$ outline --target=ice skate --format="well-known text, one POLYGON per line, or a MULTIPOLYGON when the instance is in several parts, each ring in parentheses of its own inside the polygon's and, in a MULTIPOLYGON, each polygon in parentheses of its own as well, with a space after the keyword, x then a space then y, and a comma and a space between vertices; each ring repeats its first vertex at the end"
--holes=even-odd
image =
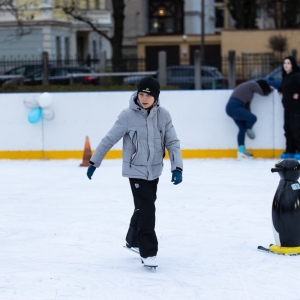
POLYGON ((153 257, 149 257, 145 258, 141 257, 141 261, 145 267, 147 267, 151 269, 156 269, 156 267, 158 267, 157 261, 156 260, 156 256, 151 256, 153 257))
POLYGON ((292 158, 293 158, 299 161, 300 159, 300 153, 298 152, 299 153, 294 154, 292 158))
POLYGON ((292 158, 294 158, 295 154, 287 152, 283 152, 280 156, 281 159, 292 158))
POLYGON ((246 132, 247 136, 251 139, 254 139, 255 138, 255 134, 252 129, 247 129, 246 132))
POLYGON ((127 249, 132 251, 138 254, 139 254, 139 248, 137 247, 131 247, 131 245, 130 244, 126 242, 126 245, 123 247, 127 248, 127 249))
POLYGON ((240 159, 251 159, 253 158, 253 154, 252 154, 246 150, 244 146, 240 146, 237 153, 237 158, 240 159))

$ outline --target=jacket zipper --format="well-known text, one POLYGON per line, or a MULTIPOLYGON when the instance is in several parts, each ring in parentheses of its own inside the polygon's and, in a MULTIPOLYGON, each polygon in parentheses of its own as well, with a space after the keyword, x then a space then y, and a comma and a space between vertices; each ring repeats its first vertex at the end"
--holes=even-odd
POLYGON ((137 131, 135 131, 131 140, 131 141, 135 148, 135 152, 131 155, 130 166, 131 169, 132 162, 136 155, 138 150, 137 135, 137 131), (134 140, 135 138, 135 142, 134 140))
POLYGON ((163 153, 163 159, 165 156, 165 145, 163 139, 163 135, 162 130, 160 130, 161 140, 161 145, 163 153))

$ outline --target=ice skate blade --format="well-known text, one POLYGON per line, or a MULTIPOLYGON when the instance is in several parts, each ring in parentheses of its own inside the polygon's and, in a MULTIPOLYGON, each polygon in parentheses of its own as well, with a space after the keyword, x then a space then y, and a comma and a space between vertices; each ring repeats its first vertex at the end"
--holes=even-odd
POLYGON ((156 272, 156 268, 159 266, 148 266, 144 265, 144 267, 148 269, 149 271, 156 272))
POLYGON ((122 246, 127 249, 128 249, 128 250, 133 252, 137 254, 139 254, 139 251, 135 248, 132 247, 130 248, 125 245, 126 246, 122 246))
POLYGON ((253 156, 247 156, 243 154, 238 154, 237 159, 238 160, 252 160, 253 158, 253 156))

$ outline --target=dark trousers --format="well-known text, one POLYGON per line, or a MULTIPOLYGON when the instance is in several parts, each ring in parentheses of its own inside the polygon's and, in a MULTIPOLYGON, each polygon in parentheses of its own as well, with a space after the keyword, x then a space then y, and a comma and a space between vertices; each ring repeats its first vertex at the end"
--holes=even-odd
POLYGON ((238 137, 237 135, 238 146, 245 145, 245 134, 247 129, 251 129, 257 120, 257 117, 248 110, 245 107, 245 103, 233 97, 231 97, 228 102, 226 106, 226 112, 228 116, 232 118, 238 127, 239 128, 238 137))
POLYGON ((300 152, 300 114, 290 113, 287 115, 288 121, 289 122, 284 122, 289 124, 288 132, 285 127, 285 131, 287 142, 287 147, 288 145, 288 140, 289 142, 289 150, 291 151, 286 151, 291 153, 300 152), (287 132, 291 135, 289 136, 287 136, 287 132))
POLYGON ((130 183, 133 196, 134 200, 134 212, 131 218, 130 225, 126 238, 126 242, 133 247, 139 247, 140 256, 145 258, 151 256, 156 256, 158 249, 158 243, 155 231, 155 202, 156 198, 157 186, 159 179, 157 179, 150 181, 139 179, 129 178, 130 183))

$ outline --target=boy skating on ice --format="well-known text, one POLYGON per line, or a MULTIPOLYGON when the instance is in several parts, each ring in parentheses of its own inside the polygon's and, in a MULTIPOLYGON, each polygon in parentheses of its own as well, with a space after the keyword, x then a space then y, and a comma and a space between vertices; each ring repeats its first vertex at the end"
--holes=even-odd
POLYGON ((138 248, 144 266, 157 267, 156 257, 158 249, 158 243, 155 231, 155 204, 158 181, 163 169, 163 159, 166 147, 170 155, 172 177, 171 181, 176 185, 182 182, 182 175, 183 165, 180 148, 180 143, 173 126, 171 117, 169 112, 160 106, 159 96, 160 92, 160 86, 158 82, 151 77, 144 77, 138 84, 138 90, 131 96, 129 107, 121 112, 116 122, 97 147, 95 152, 90 161, 90 165, 87 172, 88 179, 91 179, 96 168, 99 167, 107 152, 123 137, 123 150, 122 154, 123 158, 122 175, 129 178, 130 185, 134 200, 134 212, 132 216, 126 238, 126 243, 127 247, 134 247, 138 248))

